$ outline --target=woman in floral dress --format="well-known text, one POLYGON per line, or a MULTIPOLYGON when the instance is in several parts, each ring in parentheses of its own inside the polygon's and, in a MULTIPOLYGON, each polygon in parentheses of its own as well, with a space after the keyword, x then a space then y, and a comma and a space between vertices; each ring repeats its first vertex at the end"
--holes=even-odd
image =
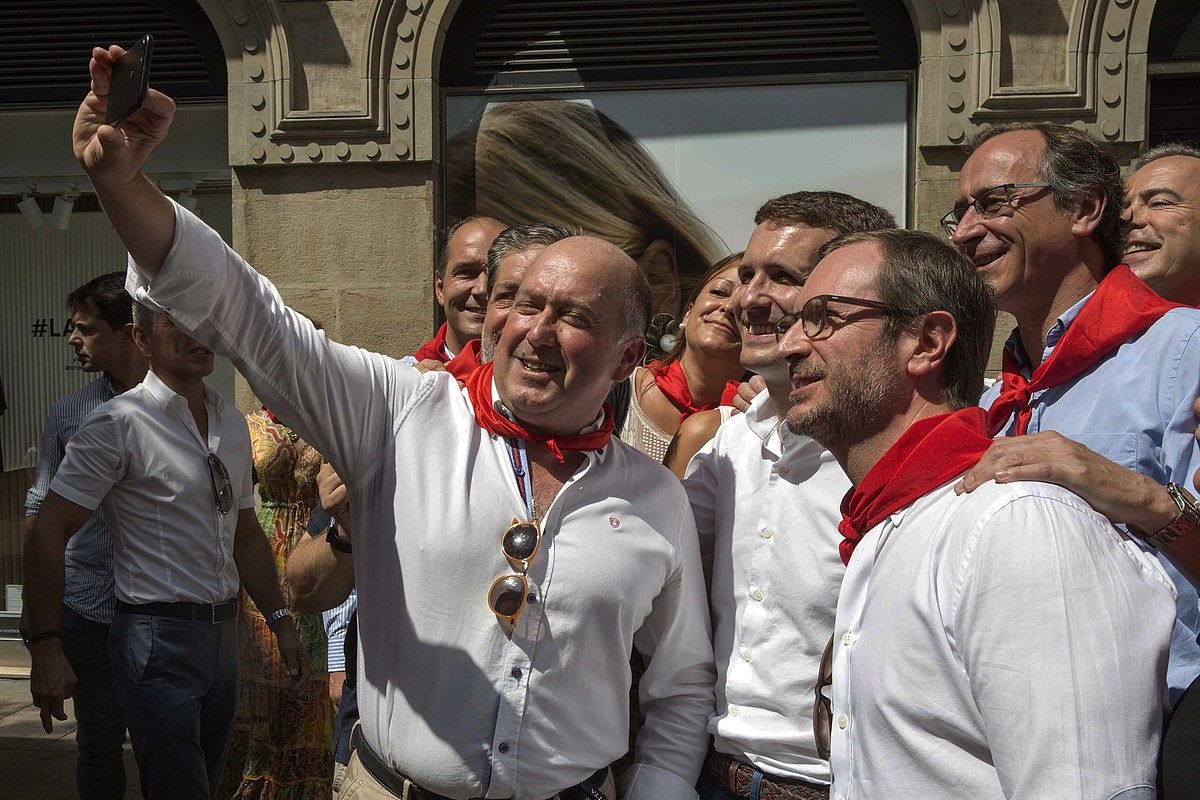
MULTIPOLYGON (((239 626, 240 695, 231 748, 219 797, 243 800, 329 800, 332 771, 331 746, 333 711, 329 698, 325 635, 320 615, 300 615, 295 618, 296 627, 309 655, 310 678, 293 687, 263 615, 243 590, 239 626)), ((265 409, 246 415, 262 506, 257 517, 272 547, 278 572, 282 575, 286 559, 301 538, 318 495, 315 479, 322 460, 319 454, 265 409)), ((284 595, 291 604, 288 588, 284 585, 284 595)))

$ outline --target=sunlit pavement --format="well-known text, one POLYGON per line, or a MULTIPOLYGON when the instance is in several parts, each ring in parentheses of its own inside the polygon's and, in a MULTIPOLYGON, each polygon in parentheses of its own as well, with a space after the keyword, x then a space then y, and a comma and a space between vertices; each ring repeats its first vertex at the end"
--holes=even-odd
MULTIPOLYGON (((0 679, 0 777, 0 794, 7 798, 32 798, 36 800, 64 800, 76 797, 74 782, 74 764, 76 752, 73 708, 69 700, 66 707, 68 718, 66 722, 55 721, 53 734, 47 734, 43 731, 38 710, 31 705, 28 679, 0 679)), ((127 777, 126 799, 139 798, 136 765, 127 743, 125 753, 127 777)))

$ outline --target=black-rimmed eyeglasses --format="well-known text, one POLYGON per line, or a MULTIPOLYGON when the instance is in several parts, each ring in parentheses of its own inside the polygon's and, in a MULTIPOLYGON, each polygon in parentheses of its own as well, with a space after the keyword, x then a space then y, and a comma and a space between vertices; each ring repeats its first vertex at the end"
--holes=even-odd
POLYGON ((1050 184, 1046 182, 1017 182, 999 185, 982 190, 973 200, 960 202, 940 220, 941 225, 946 236, 952 236, 970 208, 974 208, 977 215, 982 219, 990 219, 1015 209, 1013 191, 1018 189, 1035 188, 1042 189, 1049 188, 1050 184))
POLYGON ((211 486, 215 502, 222 515, 228 514, 234 505, 233 489, 228 471, 222 461, 214 454, 210 453, 207 458, 211 486))
MULTIPOLYGON (((897 315, 896 310, 880 301, 837 295, 818 295, 807 301, 799 312, 785 315, 776 321, 774 328, 777 343, 798 320, 804 333, 809 339, 817 340, 832 332, 833 324, 830 319, 828 304, 832 302, 861 307, 878 311, 886 315, 897 315)), ((851 321, 844 315, 839 315, 839 324, 851 321)))

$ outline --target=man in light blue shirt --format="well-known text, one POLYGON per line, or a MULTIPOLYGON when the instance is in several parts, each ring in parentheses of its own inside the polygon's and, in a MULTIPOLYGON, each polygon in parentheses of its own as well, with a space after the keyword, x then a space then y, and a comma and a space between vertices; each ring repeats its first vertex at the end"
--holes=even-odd
MULTIPOLYGON (((1098 141, 1065 125, 1006 125, 983 134, 960 174, 960 201, 942 222, 955 244, 973 259, 1002 309, 1016 317, 1017 326, 1005 349, 1025 378, 1050 356, 1106 275, 1120 262, 1122 191, 1118 165, 1098 141)), ((1071 380, 1031 393, 1028 435, 999 442, 960 485, 968 491, 988 480, 1040 479, 1058 483, 1074 490, 1112 520, 1149 535, 1172 527, 1182 515, 1164 484, 1186 484, 1200 464, 1192 405, 1200 390, 1200 312, 1177 307, 1071 380)), ((1187 531, 1177 540, 1155 550, 1178 589, 1179 598, 1168 675, 1171 702, 1175 703, 1200 672, 1200 598, 1192 581, 1196 574, 1187 540, 1199 532, 1187 531)), ((999 383, 981 397, 981 405, 988 408, 1000 393, 999 383)), ((1009 419, 1001 434, 1014 434, 1014 420, 1009 419)))

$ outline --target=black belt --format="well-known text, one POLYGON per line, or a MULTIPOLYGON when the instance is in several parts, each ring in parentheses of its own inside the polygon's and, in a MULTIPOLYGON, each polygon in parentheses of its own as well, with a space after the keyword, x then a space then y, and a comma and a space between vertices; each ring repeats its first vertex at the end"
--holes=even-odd
POLYGON ((119 613, 150 615, 216 624, 233 620, 237 614, 237 598, 233 597, 223 602, 215 604, 207 604, 187 602, 161 602, 142 604, 129 604, 117 599, 116 606, 119 613))
MULTIPOLYGON (((351 745, 353 752, 357 753, 361 764, 368 774, 395 797, 410 800, 450 800, 450 799, 424 789, 389 766, 366 743, 360 729, 357 725, 352 732, 351 745)), ((581 783, 563 790, 555 796, 560 800, 616 800, 603 795, 602 788, 608 777, 609 771, 607 767, 599 770, 581 783)))

